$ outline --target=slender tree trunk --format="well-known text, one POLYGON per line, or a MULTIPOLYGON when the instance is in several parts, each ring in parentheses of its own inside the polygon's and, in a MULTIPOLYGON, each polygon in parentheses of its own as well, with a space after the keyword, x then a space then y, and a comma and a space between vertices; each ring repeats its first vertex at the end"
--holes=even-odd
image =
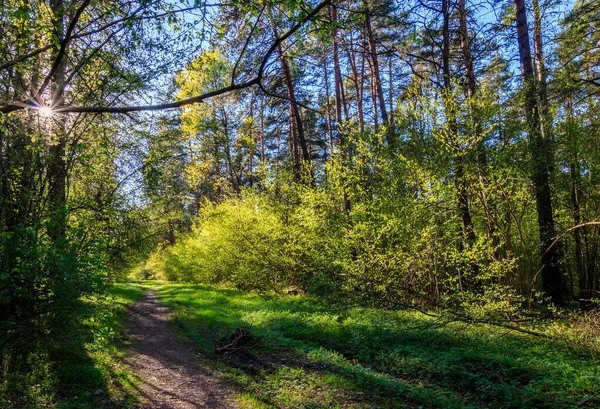
POLYGON ((547 86, 545 63, 544 58, 542 36, 542 18, 538 0, 533 0, 534 24, 534 29, 533 33, 534 41, 534 47, 536 59, 537 78, 539 89, 539 99, 541 126, 542 135, 546 142, 549 143, 551 138, 551 125, 552 121, 550 117, 548 97, 547 86))
MULTIPOLYGON (((360 104, 360 112, 359 117, 362 118, 362 125, 361 132, 364 132, 364 104, 363 106, 364 97, 363 99, 364 93, 365 76, 366 64, 366 57, 364 53, 360 53, 361 61, 360 81, 359 86, 360 88, 359 97, 361 101, 360 104)), ((363 39, 363 49, 365 48, 366 40, 367 39, 363 39)))
POLYGON ((339 55, 338 34, 337 25, 338 22, 337 17, 337 8, 333 4, 330 8, 331 18, 333 26, 332 40, 333 46, 334 81, 335 83, 336 107, 336 120, 338 129, 337 130, 340 146, 344 145, 344 143, 339 127, 348 116, 347 106, 341 71, 339 55))
MULTIPOLYGON (((334 149, 333 128, 331 110, 330 102, 329 83, 329 74, 327 64, 327 57, 325 54, 324 59, 324 72, 325 88, 326 100, 327 122, 327 126, 329 141, 329 157, 332 157, 334 153, 334 149)), ((327 161, 327 157, 325 157, 324 160, 327 161)))
POLYGON ((297 182, 300 177, 300 161, 297 148, 297 135, 292 104, 290 102, 289 107, 289 129, 288 146, 290 158, 290 162, 292 163, 294 178, 297 182))
MULTIPOLYGON (((488 162, 484 136, 478 111, 476 108, 473 100, 477 90, 477 86, 474 67, 474 63, 468 31, 466 5, 466 0, 458 0, 458 7, 459 28, 461 43, 461 48, 465 65, 465 70, 467 97, 470 107, 470 113, 474 118, 475 126, 473 130, 480 138, 477 144, 477 160, 480 176, 483 184, 489 176, 488 162)), ((495 249, 496 257, 499 257, 497 250, 499 243, 496 233, 496 226, 493 217, 488 217, 487 223, 488 237, 492 239, 492 244, 495 249)), ((488 207, 494 215, 496 208, 495 203, 491 202, 488 207)))
MULTIPOLYGON (((583 259, 581 234, 579 229, 573 230, 575 245, 575 255, 577 272, 579 279, 579 298, 589 298, 587 283, 583 259)), ((576 163, 577 158, 575 156, 569 165, 571 184, 571 200, 573 211, 573 216, 574 224, 577 225, 581 224, 581 220, 579 204, 580 191, 579 186, 579 180, 580 176, 578 167, 576 163)))
POLYGON ((458 128, 456 116, 456 107, 453 101, 449 59, 450 55, 449 10, 449 0, 443 0, 442 7, 443 19, 443 44, 442 57, 444 88, 444 109, 447 117, 450 133, 455 150, 456 158, 455 160, 456 184, 458 192, 458 205, 459 213, 463 222, 463 227, 464 233, 470 242, 474 242, 475 238, 473 225, 469 207, 469 203, 467 191, 467 185, 464 170, 463 156, 458 140, 458 128))
MULTIPOLYGON (((374 90, 381 114, 382 121, 385 125, 389 125, 389 119, 384 97, 378 58, 375 36, 372 28, 371 19, 371 12, 368 4, 368 0, 365 0, 364 4, 365 26, 368 41, 369 51, 372 67, 373 81, 374 90)), ((392 141, 389 134, 388 136, 388 143, 389 145, 392 141)), ((372 103, 376 104, 375 99, 372 103)))
MULTIPOLYGON (((344 120, 348 118, 348 111, 342 77, 340 64, 337 26, 338 22, 337 8, 334 2, 330 7, 330 16, 333 26, 332 40, 333 52, 334 77, 336 101, 336 127, 339 146, 339 151, 341 155, 341 160, 344 166, 350 157, 350 144, 347 143, 345 135, 341 131, 340 127, 344 120)), ((343 194, 343 209, 346 216, 349 216, 351 205, 347 192, 345 176, 342 174, 343 194)))
MULTIPOLYGON (((458 127, 456 115, 456 105, 453 100, 450 67, 450 36, 449 25, 450 15, 449 4, 450 0, 442 0, 442 7, 443 22, 442 35, 442 48, 443 92, 443 103, 449 130, 449 137, 454 150, 455 181, 458 197, 457 208, 463 224, 462 231, 470 247, 475 242, 475 235, 474 228, 470 211, 466 177, 464 167, 464 160, 463 153, 458 138, 458 127)), ((474 278, 478 276, 479 272, 479 265, 474 261, 471 265, 474 278)), ((461 285, 469 285, 468 281, 467 284, 461 280, 461 285)))
POLYGON ((388 60, 389 70, 389 120, 390 134, 395 136, 394 113, 394 97, 393 74, 393 70, 392 55, 390 55, 388 60))
MULTIPOLYGON (((255 149, 248 149, 248 177, 249 187, 253 187, 254 183, 254 177, 253 173, 254 169, 253 165, 255 153, 256 153, 255 149)), ((254 143, 256 143, 255 123, 254 106, 255 100, 253 97, 252 99, 250 107, 251 129, 250 127, 251 138, 254 143)))
POLYGON ((221 199, 222 189, 222 181, 220 163, 220 158, 219 145, 216 135, 213 139, 213 150, 215 169, 215 182, 216 188, 213 194, 214 194, 213 201, 219 203, 221 199))
POLYGON ((533 166, 533 178, 540 235, 541 269, 542 285, 545 295, 549 297, 555 305, 563 305, 562 286, 562 279, 559 267, 559 253, 557 247, 552 244, 556 235, 553 214, 550 185, 548 145, 544 143, 540 121, 540 115, 537 103, 535 81, 531 56, 530 43, 526 11, 524 0, 514 0, 514 6, 516 18, 517 36, 522 76, 525 89, 525 113, 529 126, 528 130, 533 166))
POLYGON ((260 163, 262 167, 263 165, 264 167, 266 158, 265 157, 265 135, 264 112, 264 107, 265 109, 264 102, 264 94, 261 98, 260 124, 260 163))
MULTIPOLYGON (((582 221, 580 211, 581 177, 579 168, 578 147, 574 146, 569 165, 569 174, 571 182, 571 202, 573 214, 573 219, 574 225, 579 225, 582 221)), ((590 297, 587 285, 587 281, 583 247, 582 242, 582 233, 579 228, 573 231, 575 246, 575 260, 578 279, 579 295, 580 300, 590 297)), ((572 126, 574 121, 573 114, 573 106, 571 100, 566 104, 567 114, 567 140, 572 142, 575 138, 572 134, 572 126)))
POLYGON ((360 132, 364 133, 364 123, 363 100, 362 85, 362 81, 364 81, 364 58, 363 61, 363 71, 359 77, 359 75, 355 57, 354 53, 348 50, 347 53, 350 66, 352 71, 352 75, 357 105, 357 113, 359 125, 360 132))

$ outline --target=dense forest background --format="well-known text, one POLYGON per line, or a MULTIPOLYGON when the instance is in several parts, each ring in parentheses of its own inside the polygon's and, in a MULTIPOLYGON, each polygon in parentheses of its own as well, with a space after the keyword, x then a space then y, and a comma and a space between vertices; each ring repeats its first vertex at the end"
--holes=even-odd
POLYGON ((82 297, 100 294, 107 283, 132 277, 223 284, 260 292, 308 293, 386 308, 410 307, 428 311, 450 311, 461 319, 513 323, 527 317, 594 308, 600 289, 600 2, 589 0, 440 1, 234 0, 230 2, 145 0, 2 0, 0 8, 0 342, 4 366, 8 369, 77 319, 82 297))

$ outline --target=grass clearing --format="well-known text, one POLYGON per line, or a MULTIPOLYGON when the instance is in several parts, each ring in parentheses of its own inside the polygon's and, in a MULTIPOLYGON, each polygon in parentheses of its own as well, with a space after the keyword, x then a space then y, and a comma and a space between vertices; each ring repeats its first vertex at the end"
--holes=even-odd
POLYGON ((510 332, 485 325, 469 326, 462 324, 435 325, 432 319, 416 313, 324 304, 318 300, 303 296, 269 297, 209 286, 156 282, 159 298, 174 310, 173 321, 208 357, 207 362, 232 382, 238 392, 237 402, 244 408, 400 408, 404 407, 461 408, 588 408, 600 407, 600 365, 589 356, 547 340, 510 332), (214 348, 241 327, 248 329, 261 343, 248 352, 234 353, 229 356, 215 355, 214 348))

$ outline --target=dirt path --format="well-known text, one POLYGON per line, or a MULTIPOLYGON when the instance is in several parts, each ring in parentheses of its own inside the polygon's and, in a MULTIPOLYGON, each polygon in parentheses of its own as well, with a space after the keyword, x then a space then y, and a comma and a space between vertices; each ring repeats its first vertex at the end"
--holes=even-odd
POLYGON ((169 309, 158 302, 158 298, 149 290, 145 298, 131 307, 126 336, 133 339, 132 355, 127 360, 135 374, 141 378, 139 392, 142 399, 141 408, 148 409, 234 408, 227 402, 228 392, 225 387, 219 384, 209 371, 199 366, 198 359, 191 346, 184 344, 173 334, 172 329, 167 320, 170 314, 169 309))

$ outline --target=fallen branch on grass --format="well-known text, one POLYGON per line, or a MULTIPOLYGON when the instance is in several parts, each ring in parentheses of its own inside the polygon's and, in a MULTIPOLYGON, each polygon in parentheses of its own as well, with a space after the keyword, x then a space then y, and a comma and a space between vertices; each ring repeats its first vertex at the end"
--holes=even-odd
POLYGON ((262 340, 260 339, 256 341, 256 337, 252 335, 248 329, 241 328, 237 328, 229 339, 227 344, 219 347, 215 347, 215 352, 219 354, 229 354, 237 352, 241 350, 250 350, 258 346, 262 343, 262 340))

